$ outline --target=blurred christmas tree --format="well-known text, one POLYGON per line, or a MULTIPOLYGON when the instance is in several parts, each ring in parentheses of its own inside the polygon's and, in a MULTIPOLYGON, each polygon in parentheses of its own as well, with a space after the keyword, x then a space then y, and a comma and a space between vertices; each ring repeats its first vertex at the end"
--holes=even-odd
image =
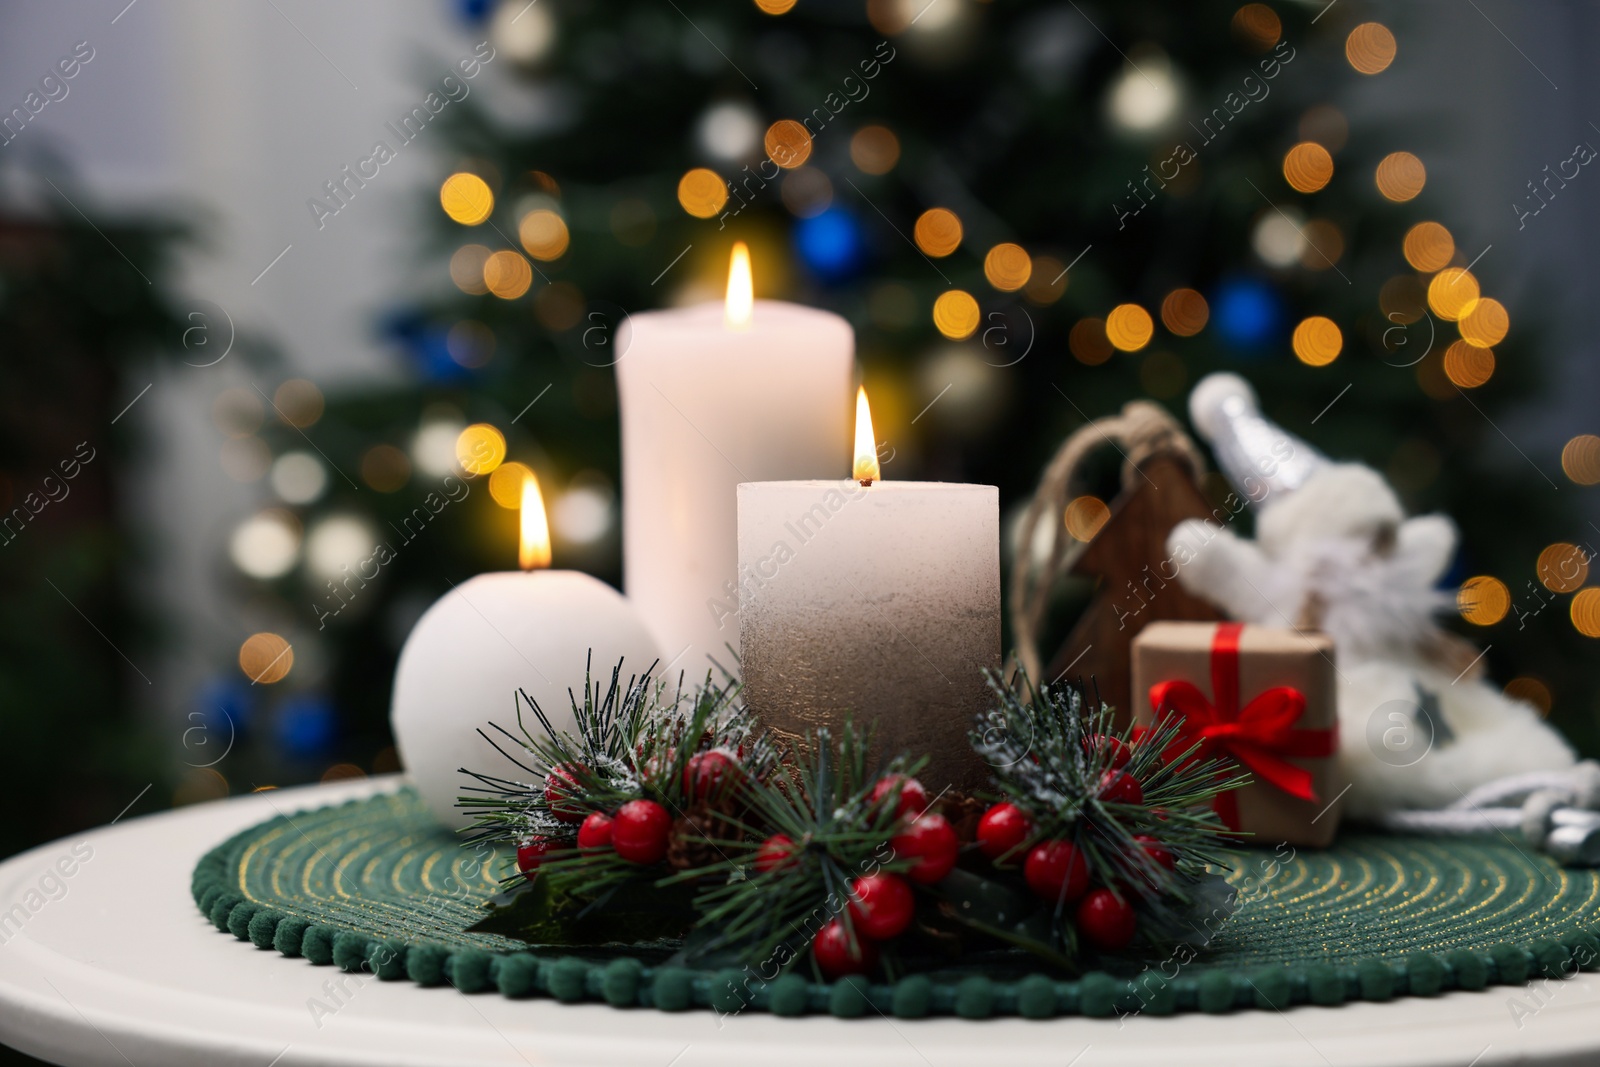
MULTIPOLYGON (((294 497, 305 524, 305 566, 273 586, 300 612, 294 643, 333 663, 322 715, 340 715, 331 752, 369 765, 386 739, 387 684, 400 640, 425 604, 474 572, 512 565, 519 463, 536 469, 552 502, 558 562, 618 580, 617 441, 612 340, 626 312, 718 296, 733 239, 752 244, 758 293, 830 307, 852 321, 880 435, 894 448, 889 477, 994 482, 1013 507, 1032 491, 1040 466, 1071 429, 1142 394, 1180 408, 1188 386, 1212 369, 1239 370, 1256 384, 1272 417, 1334 456, 1362 459, 1387 472, 1413 509, 1447 511, 1463 526, 1465 550, 1453 582, 1477 576, 1461 627, 1492 643, 1491 670, 1543 706, 1590 752, 1600 747, 1588 720, 1595 696, 1564 598, 1585 583, 1586 550, 1549 542, 1582 538, 1553 485, 1566 482, 1554 457, 1511 455, 1493 420, 1536 386, 1527 337, 1468 268, 1481 246, 1431 219, 1425 166, 1403 130, 1351 123, 1338 106, 1348 87, 1406 61, 1393 33, 1348 5, 932 0, 686 0, 673 4, 588 0, 511 1, 478 13, 497 68, 515 66, 534 124, 512 125, 474 96, 438 118, 459 155, 431 207, 441 295, 389 324, 415 366, 413 386, 333 398, 309 435, 334 472, 291 435, 278 442, 326 489, 294 497), (477 477, 458 501, 445 477, 463 468, 477 477), (1584 574, 1535 566, 1576 552, 1584 574)), ((1576 442, 1567 477, 1600 480, 1576 442)), ((1114 492, 1115 455, 1085 497, 1114 492)), ((1069 590, 1058 621, 1067 622, 1082 590, 1069 590)))

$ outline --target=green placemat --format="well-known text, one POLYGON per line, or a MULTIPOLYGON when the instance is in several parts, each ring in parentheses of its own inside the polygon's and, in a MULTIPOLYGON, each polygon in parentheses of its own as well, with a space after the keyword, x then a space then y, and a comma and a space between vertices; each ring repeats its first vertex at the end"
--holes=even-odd
POLYGON ((466 933, 508 862, 505 852, 471 851, 434 824, 413 792, 405 791, 277 818, 245 831, 203 856, 193 876, 193 897, 216 927, 286 956, 461 990, 666 1009, 769 1010, 779 1014, 1023 1016, 1155 1014, 1375 1000, 1563 976, 1600 965, 1600 872, 1560 868, 1508 838, 1437 839, 1349 833, 1327 851, 1245 850, 1229 879, 1240 892, 1237 910, 1205 948, 1133 965, 1125 975, 1095 973, 1071 980, 1029 972, 1029 959, 911 976, 887 986, 853 978, 821 985, 794 973, 769 982, 738 970, 700 971, 665 965, 666 951, 542 952, 503 937, 466 933))

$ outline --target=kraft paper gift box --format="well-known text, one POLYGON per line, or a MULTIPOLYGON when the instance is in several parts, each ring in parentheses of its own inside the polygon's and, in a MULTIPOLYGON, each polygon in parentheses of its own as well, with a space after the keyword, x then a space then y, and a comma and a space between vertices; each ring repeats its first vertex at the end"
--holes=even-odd
POLYGON ((1233 623, 1160 622, 1149 625, 1132 643, 1132 674, 1135 723, 1148 729, 1159 715, 1177 717, 1182 729, 1176 752, 1199 740, 1202 756, 1232 760, 1251 775, 1251 784, 1219 795, 1215 807, 1227 826, 1253 835, 1245 840, 1253 846, 1289 845, 1324 847, 1334 840, 1339 820, 1339 799, 1345 786, 1339 774, 1335 655, 1334 642, 1324 634, 1233 623))

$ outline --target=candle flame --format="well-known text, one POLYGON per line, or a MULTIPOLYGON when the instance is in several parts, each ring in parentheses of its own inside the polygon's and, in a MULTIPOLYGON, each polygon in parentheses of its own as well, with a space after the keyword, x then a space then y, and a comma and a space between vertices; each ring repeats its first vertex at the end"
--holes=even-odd
POLYGON ((725 305, 726 322, 730 327, 742 329, 749 326, 753 311, 753 281, 748 246, 743 241, 735 243, 732 250, 725 305))
POLYGON ((876 443, 867 396, 863 387, 859 387, 856 401, 855 446, 853 477, 864 485, 869 485, 881 477, 880 467, 877 455, 876 443))
POLYGON ((525 571, 549 567, 552 560, 550 533, 543 499, 535 476, 531 472, 524 477, 521 496, 519 562, 521 569, 525 571))

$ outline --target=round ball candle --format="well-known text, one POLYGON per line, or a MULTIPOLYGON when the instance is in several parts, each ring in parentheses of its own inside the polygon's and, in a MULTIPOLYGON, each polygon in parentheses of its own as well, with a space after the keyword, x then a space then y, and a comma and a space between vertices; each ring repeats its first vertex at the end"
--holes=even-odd
POLYGON ((575 731, 569 692, 582 701, 591 662, 595 682, 604 689, 620 659, 623 681, 648 669, 659 655, 655 641, 630 604, 614 589, 584 572, 547 569, 551 560, 548 527, 536 480, 528 476, 523 484, 521 571, 478 575, 454 588, 425 612, 408 637, 399 658, 392 697, 391 723, 401 761, 432 814, 445 826, 456 830, 471 824, 470 812, 455 806, 472 782, 461 773, 462 768, 498 773, 505 760, 476 732, 493 720, 514 729, 520 689, 536 700, 556 730, 575 731))
POLYGON ((624 587, 660 644, 666 663, 695 677, 709 669, 708 655, 733 670, 728 648, 738 651, 736 487, 740 482, 821 477, 841 469, 848 458, 848 424, 853 378, 854 339, 848 323, 837 315, 789 303, 753 300, 748 251, 739 243, 734 249, 726 302, 630 316, 619 337, 617 370, 622 451, 624 587))
POLYGON ((991 699, 983 669, 999 669, 1001 636, 998 497, 996 486, 880 480, 864 390, 858 396, 856 469, 850 481, 751 482, 737 487, 744 697, 758 721, 793 741, 824 726, 837 732, 847 717, 874 728, 878 749, 889 756, 903 750, 931 757, 920 777, 930 789, 974 789, 987 784, 987 769, 971 749, 967 733, 991 699))

